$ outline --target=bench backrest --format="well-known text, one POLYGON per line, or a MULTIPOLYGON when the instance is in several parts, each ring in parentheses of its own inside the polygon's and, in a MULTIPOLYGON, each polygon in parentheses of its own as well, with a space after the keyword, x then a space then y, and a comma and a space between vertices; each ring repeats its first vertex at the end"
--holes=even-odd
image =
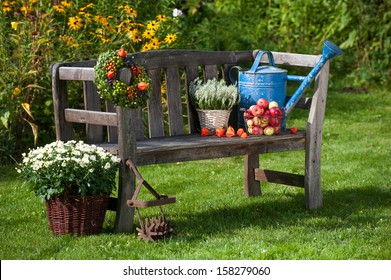
MULTIPOLYGON (((228 72, 233 65, 251 65, 258 51, 240 51, 236 52, 222 51, 165 50, 130 54, 137 64, 145 67, 152 81, 152 91, 147 108, 144 112, 140 111, 134 116, 136 120, 135 131, 136 138, 151 137, 158 137, 199 132, 199 123, 198 118, 188 96, 189 83, 199 76, 205 80, 214 78, 223 79, 230 85, 228 72), (165 82, 166 96, 166 101, 162 102, 161 86, 165 82)), ((74 138, 72 123, 85 123, 87 128, 87 142, 102 142, 104 137, 109 142, 117 142, 117 116, 114 106, 109 103, 102 103, 96 92, 96 88, 93 82, 94 78, 94 66, 96 61, 92 60, 83 62, 61 63, 54 64, 51 69, 52 73, 53 95, 55 114, 56 134, 58 140, 69 140, 74 138), (78 109, 69 108, 67 89, 67 81, 74 80, 83 81, 84 108, 78 109), (102 128, 107 126, 107 134, 102 128)), ((273 52, 275 63, 281 65, 314 67, 320 56, 273 52)), ((327 94, 328 69, 328 62, 316 78, 314 90, 315 94, 320 90, 322 95, 327 94)), ((311 98, 302 98, 295 107, 304 109, 319 110, 318 105, 314 104, 311 109, 311 98)), ((324 104, 319 104, 323 106, 321 110, 321 123, 323 124, 324 104)), ((236 113, 232 113, 231 116, 235 122, 236 113)), ((261 61, 267 63, 267 57, 261 61)))

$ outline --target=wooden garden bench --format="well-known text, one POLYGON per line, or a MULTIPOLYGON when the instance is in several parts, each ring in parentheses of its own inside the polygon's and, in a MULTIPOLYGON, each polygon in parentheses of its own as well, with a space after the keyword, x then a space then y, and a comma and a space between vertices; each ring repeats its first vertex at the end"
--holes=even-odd
MULTIPOLYGON (((101 102, 93 82, 95 60, 79 62, 55 63, 51 68, 56 134, 57 140, 67 141, 75 138, 73 123, 86 124, 86 134, 87 142, 101 145, 122 159, 117 203, 111 203, 111 210, 116 210, 115 232, 131 232, 133 228, 134 211, 126 205, 127 200, 131 198, 134 190, 135 180, 133 175, 124 163, 125 159, 130 159, 138 165, 146 165, 229 157, 244 156, 244 192, 246 196, 260 195, 260 181, 264 181, 295 186, 304 188, 306 207, 311 210, 322 207, 320 166, 322 137, 328 83, 329 61, 316 77, 312 98, 301 98, 295 108, 309 110, 306 129, 293 134, 286 132, 273 136, 251 137, 244 139, 238 137, 228 138, 220 138, 215 136, 201 137, 198 117, 188 98, 188 88, 191 81, 198 77, 206 79, 223 78, 230 84, 228 75, 230 68, 235 65, 251 65, 258 51, 204 51, 182 50, 161 50, 131 54, 137 64, 145 67, 152 81, 152 91, 146 110, 115 108, 110 104, 101 102), (305 158, 304 175, 261 169, 259 165, 259 154, 289 151, 305 150, 305 158), (80 108, 69 108, 67 85, 70 81, 79 81, 83 82, 84 98, 84 106, 80 108), (162 105, 161 86, 165 79, 167 96, 166 104, 162 105)), ((308 72, 315 64, 321 56, 273 52, 275 64, 308 67, 308 72)), ((236 125, 238 113, 234 111, 231 115, 230 124, 236 125)), ((267 62, 265 56, 262 62, 267 62)))

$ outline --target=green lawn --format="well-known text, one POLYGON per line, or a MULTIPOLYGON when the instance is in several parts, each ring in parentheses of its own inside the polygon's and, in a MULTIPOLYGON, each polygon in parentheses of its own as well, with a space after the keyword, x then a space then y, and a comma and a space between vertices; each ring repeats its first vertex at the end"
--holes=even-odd
MULTIPOLYGON (((139 168, 144 178, 160 192, 177 196, 177 204, 165 206, 165 212, 175 226, 176 234, 167 240, 153 243, 138 240, 134 234, 111 234, 115 216, 111 212, 107 213, 103 234, 88 237, 54 236, 49 232, 44 204, 23 188, 13 166, 0 166, 0 259, 287 259, 391 259, 391 115, 391 97, 387 91, 378 91, 367 94, 350 94, 331 92, 328 99, 323 143, 322 164, 322 175, 324 207, 317 211, 306 211, 304 203, 303 189, 264 183, 261 197, 244 198, 242 184, 243 158, 232 158, 152 166, 139 168)), ((296 152, 265 155, 261 157, 261 166, 273 169, 303 173, 304 152, 296 152)), ((304 127, 297 113, 290 117, 288 126, 304 127)), ((149 209, 141 215, 158 215, 157 209, 149 209)))

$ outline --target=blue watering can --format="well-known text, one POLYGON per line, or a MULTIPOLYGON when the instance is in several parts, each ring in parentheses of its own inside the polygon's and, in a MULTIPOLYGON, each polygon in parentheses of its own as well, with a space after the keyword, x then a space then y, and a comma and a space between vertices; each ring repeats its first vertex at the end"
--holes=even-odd
MULTIPOLYGON (((307 76, 287 75, 287 70, 278 68, 275 65, 273 56, 270 51, 259 51, 250 70, 244 70, 239 66, 232 67, 229 74, 230 79, 233 84, 237 85, 240 97, 239 109, 239 126, 244 128, 243 111, 240 110, 246 109, 255 104, 258 99, 265 98, 269 101, 276 101, 286 117, 297 103, 306 88, 310 85, 312 81, 320 71, 324 64, 330 59, 343 53, 339 47, 326 39, 324 43, 322 55, 317 63, 307 76), (287 81, 301 81, 302 83, 291 97, 285 105, 287 81), (266 53, 268 57, 269 66, 259 66, 261 59, 266 53), (238 71, 238 75, 237 80, 234 76, 234 71, 238 71)), ((282 129, 285 130, 285 121, 283 121, 282 129)))

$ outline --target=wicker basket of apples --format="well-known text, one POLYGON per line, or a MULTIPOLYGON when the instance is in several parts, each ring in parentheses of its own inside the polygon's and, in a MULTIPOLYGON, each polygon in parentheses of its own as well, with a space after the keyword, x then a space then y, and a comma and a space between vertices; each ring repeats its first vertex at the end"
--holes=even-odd
POLYGON ((245 111, 243 115, 244 119, 246 128, 249 135, 258 135, 256 136, 264 135, 268 136, 280 134, 282 123, 284 120, 284 113, 279 107, 278 103, 274 101, 269 102, 266 98, 261 98, 257 100, 256 104, 251 105, 249 109, 241 109, 245 111))

